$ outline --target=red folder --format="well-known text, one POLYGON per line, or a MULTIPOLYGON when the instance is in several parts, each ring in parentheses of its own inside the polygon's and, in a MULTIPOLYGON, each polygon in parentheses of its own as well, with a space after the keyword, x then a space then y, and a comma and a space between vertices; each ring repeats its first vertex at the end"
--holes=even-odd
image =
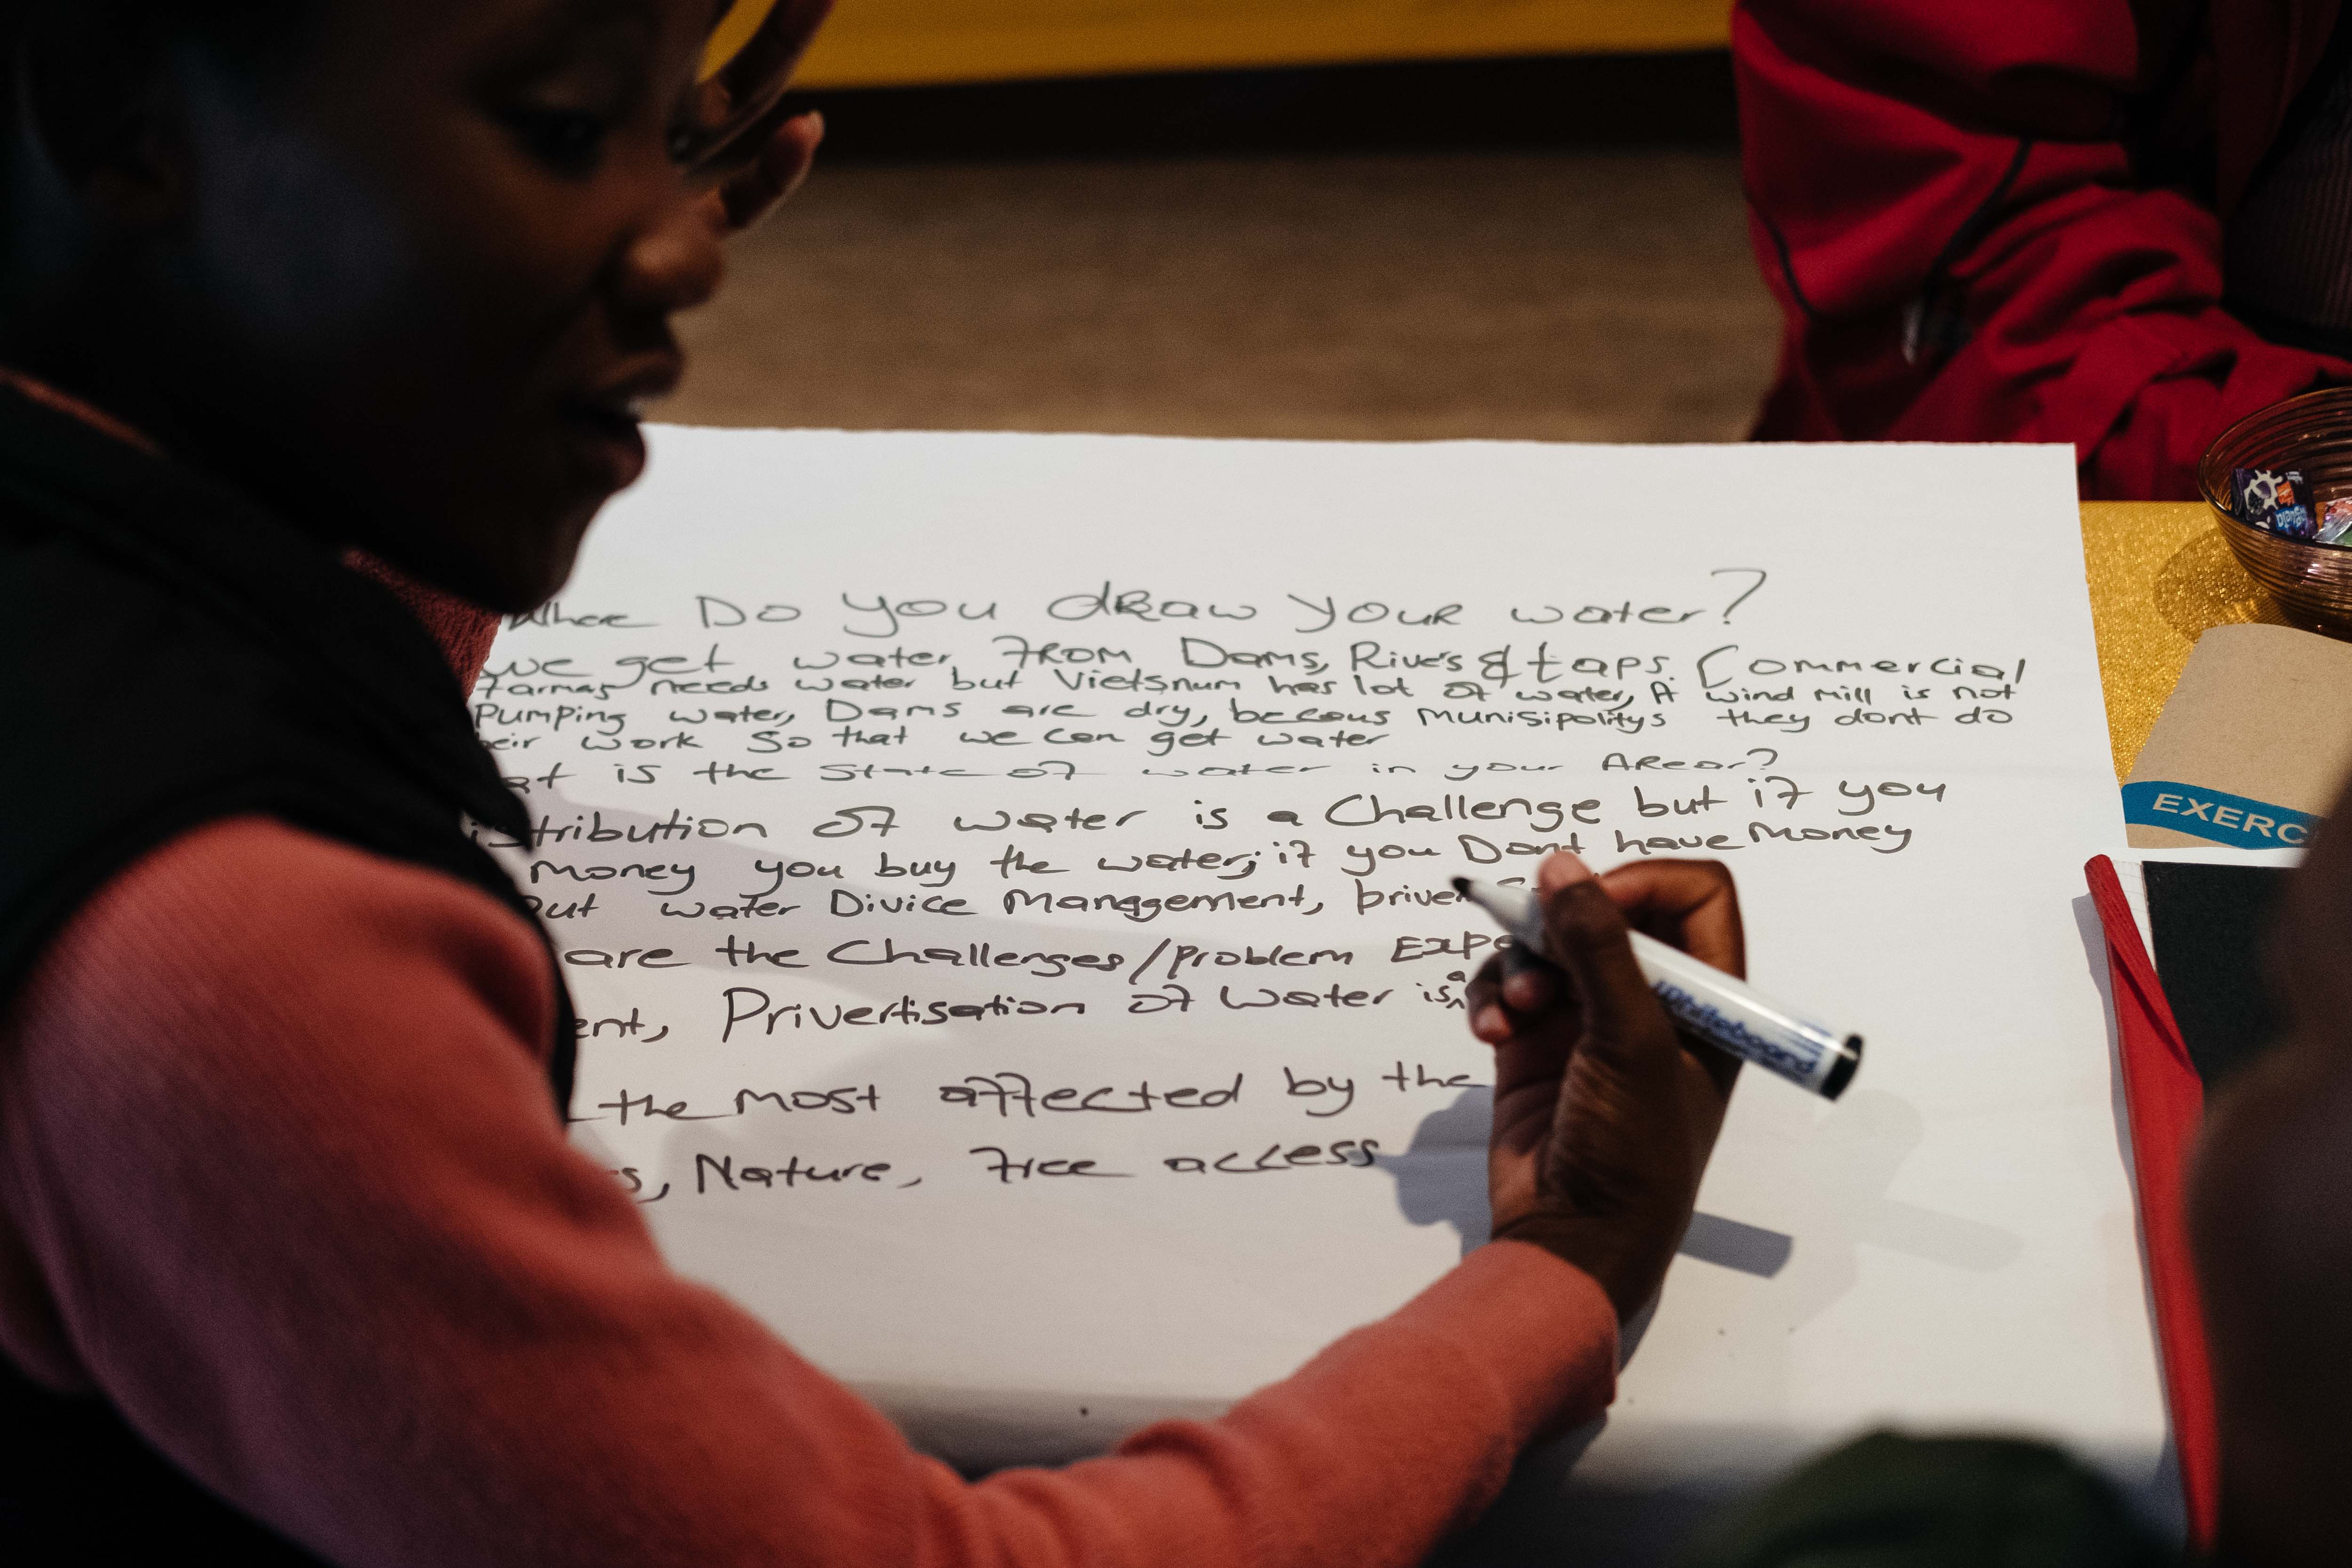
POLYGON ((2184 1177, 2189 1152, 2202 1116, 2203 1089, 2109 858, 2101 855, 2085 863, 2090 892, 2105 932, 2123 1074, 2140 1227, 2190 1539, 2201 1550, 2212 1544, 2219 1494, 2218 1436, 2205 1328, 2187 1238, 2184 1177))

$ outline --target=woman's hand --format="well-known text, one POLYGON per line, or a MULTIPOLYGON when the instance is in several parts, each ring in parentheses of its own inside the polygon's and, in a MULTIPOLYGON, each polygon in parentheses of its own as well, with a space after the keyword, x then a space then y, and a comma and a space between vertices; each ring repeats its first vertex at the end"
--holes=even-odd
POLYGON ((737 234, 756 226, 799 188, 806 178, 825 132, 822 113, 812 110, 788 118, 777 125, 755 158, 712 190, 707 200, 711 221, 722 235, 737 234))
MULTIPOLYGON (((728 237, 753 227, 796 191, 807 175, 824 132, 824 118, 814 111, 792 114, 789 97, 759 110, 759 119, 738 132, 729 134, 722 149, 708 156, 729 171, 706 197, 705 210, 717 233, 728 237)), ((697 106, 714 125, 724 124, 736 102, 765 102, 780 77, 789 80, 833 7, 834 0, 779 0, 756 7, 744 4, 715 6, 719 34, 734 35, 737 16, 762 12, 751 37, 730 36, 734 51, 711 78, 697 85, 697 106)))
POLYGON ((1494 1237, 1530 1241, 1585 1270, 1608 1292, 1622 1323, 1653 1300, 1684 1232, 1739 1067, 1736 1058, 1679 1035, 1637 966, 1626 934, 1629 924, 1734 975, 1744 976, 1744 941, 1736 892, 1728 871, 1719 862, 1640 860, 1596 878, 1571 854, 1550 856, 1538 873, 1550 948, 1561 960, 1558 969, 1507 953, 1481 968, 1465 998, 1473 1033, 1496 1049, 1496 1072, 1488 1173, 1494 1237))

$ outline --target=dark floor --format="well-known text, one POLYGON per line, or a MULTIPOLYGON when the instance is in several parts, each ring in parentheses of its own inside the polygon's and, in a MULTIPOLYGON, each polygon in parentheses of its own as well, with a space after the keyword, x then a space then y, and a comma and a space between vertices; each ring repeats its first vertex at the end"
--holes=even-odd
MULTIPOLYGON (((843 151, 784 214, 738 245, 729 290, 684 328, 696 366, 666 418, 711 424, 1129 431, 1193 435, 1367 438, 1480 437, 1604 440, 1726 440, 1742 436, 1771 368, 1779 324, 1750 258, 1719 61, 1695 60, 1254 76, 921 96, 865 95, 830 108, 843 151), (1653 96, 1680 90, 1682 109, 1658 134, 1600 135, 1588 100, 1653 96), (1586 103, 1537 134, 1528 105, 1586 103), (1428 135, 1399 116, 1433 115, 1428 135)), ((1621 104, 1606 122, 1640 131, 1638 112, 1621 104)))

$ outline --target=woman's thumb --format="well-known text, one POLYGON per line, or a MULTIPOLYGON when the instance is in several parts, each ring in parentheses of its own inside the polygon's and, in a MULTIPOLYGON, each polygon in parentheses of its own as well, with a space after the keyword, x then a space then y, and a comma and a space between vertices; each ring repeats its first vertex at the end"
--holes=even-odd
POLYGON ((1628 929, 1617 906, 1580 860, 1564 851, 1547 858, 1539 871, 1538 884, 1543 905, 1548 942, 1557 963, 1570 975, 1579 994, 1586 1026, 1585 1045, 1615 1055, 1640 1054, 1655 1046, 1671 1046, 1671 1028, 1660 1028, 1663 1016, 1633 952, 1628 929))

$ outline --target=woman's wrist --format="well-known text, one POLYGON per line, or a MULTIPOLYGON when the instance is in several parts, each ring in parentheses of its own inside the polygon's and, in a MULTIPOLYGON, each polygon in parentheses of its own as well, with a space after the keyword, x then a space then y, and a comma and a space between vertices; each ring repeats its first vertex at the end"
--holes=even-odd
POLYGON ((1623 1221, 1600 1221, 1588 1216, 1538 1210, 1522 1215, 1495 1226, 1490 1239, 1517 1241, 1541 1248, 1592 1279, 1609 1299, 1622 1325, 1636 1314, 1656 1295, 1672 1247, 1661 1249, 1654 1239, 1630 1234, 1623 1221))

